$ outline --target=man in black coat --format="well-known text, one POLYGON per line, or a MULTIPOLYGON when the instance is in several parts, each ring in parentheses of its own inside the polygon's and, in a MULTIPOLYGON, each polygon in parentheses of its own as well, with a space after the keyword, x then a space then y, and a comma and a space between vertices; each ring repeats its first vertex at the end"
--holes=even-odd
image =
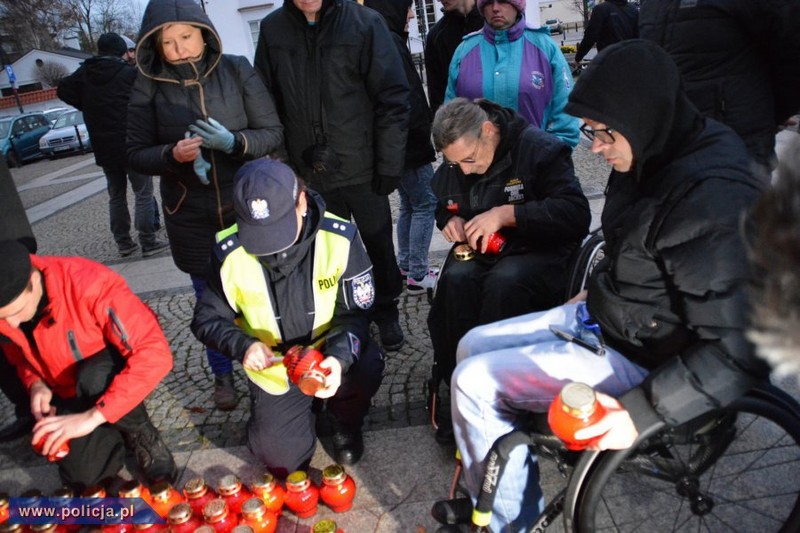
MULTIPOLYGON (((15 239, 24 245, 30 253, 37 253, 37 242, 15 185, 4 158, 0 158, 0 241, 15 239)), ((0 443, 16 439, 29 432, 33 426, 34 420, 31 414, 28 394, 17 375, 15 367, 4 356, 0 355, 0 389, 13 405, 16 417, 14 421, 0 428, 0 443)))
POLYGON ((129 180, 135 196, 134 226, 137 230, 143 256, 148 257, 168 249, 167 243, 157 239, 155 226, 153 186, 152 177, 127 169, 126 160, 127 109, 132 87, 137 74, 136 69, 121 58, 127 53, 128 47, 122 37, 115 33, 105 33, 98 40, 98 55, 85 61, 75 72, 60 82, 57 92, 60 99, 82 111, 92 143, 97 165, 102 167, 106 177, 109 196, 109 209, 111 230, 121 255, 128 256, 139 248, 130 236, 131 222, 127 201, 127 184, 129 180))
POLYGON ((283 126, 287 155, 298 174, 323 196, 329 211, 346 219, 353 219, 358 227, 375 271, 376 299, 370 318, 378 325, 382 344, 386 350, 398 350, 404 342, 396 300, 403 288, 392 241, 392 224, 388 196, 399 184, 404 167, 409 114, 409 90, 401 59, 384 21, 377 12, 349 0, 286 1, 262 20, 254 64, 272 93, 283 126))
POLYGON ((800 3, 795 0, 700 0, 689 3, 678 0, 648 0, 641 3, 639 30, 641 38, 655 42, 668 52, 678 66, 689 98, 704 115, 726 124, 741 136, 756 164, 758 178, 767 183, 776 161, 775 138, 779 126, 800 109, 800 69, 796 67, 800 52, 800 3))
POLYGON ((426 39, 425 50, 425 67, 428 89, 428 93, 431 110, 435 112, 443 103, 448 81, 449 66, 456 49, 465 35, 480 30, 484 24, 484 20, 477 8, 476 0, 442 0, 442 6, 443 16, 430 30, 426 39))

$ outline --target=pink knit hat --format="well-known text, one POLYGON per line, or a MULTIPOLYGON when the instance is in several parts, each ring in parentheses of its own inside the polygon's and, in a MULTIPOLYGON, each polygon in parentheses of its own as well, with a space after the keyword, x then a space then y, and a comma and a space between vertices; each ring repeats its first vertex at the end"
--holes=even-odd
MULTIPOLYGON (((526 0, 504 0, 505 2, 510 4, 514 6, 520 14, 524 15, 526 6, 526 0)), ((483 8, 493 0, 477 0, 477 6, 479 11, 483 14, 483 8)))

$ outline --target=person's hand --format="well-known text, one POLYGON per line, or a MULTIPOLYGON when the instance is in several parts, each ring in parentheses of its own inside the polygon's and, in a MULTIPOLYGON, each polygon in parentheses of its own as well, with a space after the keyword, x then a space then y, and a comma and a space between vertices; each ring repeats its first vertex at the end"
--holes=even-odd
POLYGON ((270 347, 259 341, 257 341, 249 346, 245 353, 242 364, 246 368, 255 371, 260 371, 273 365, 274 353, 270 347))
POLYGON ((206 161, 200 152, 195 159, 193 163, 193 168, 196 175, 201 182, 205 185, 209 185, 210 181, 208 178, 208 172, 211 168, 211 164, 206 161))
POLYGON ((575 438, 580 440, 591 439, 603 435, 591 445, 587 449, 600 450, 618 450, 630 448, 638 436, 638 432, 628 412, 616 399, 601 393, 596 393, 597 400, 606 409, 606 414, 595 424, 579 430, 575 434, 575 438))
POLYGON ((33 431, 32 444, 38 443, 40 439, 45 438, 41 453, 46 456, 58 449, 64 442, 90 434, 96 428, 107 420, 97 408, 92 408, 84 413, 56 416, 45 416, 34 425, 33 431))
POLYGON ((397 176, 376 175, 372 183, 372 188, 374 193, 380 196, 387 196, 397 189, 400 183, 401 178, 397 176))
POLYGON ((199 137, 194 137, 187 131, 184 138, 176 143, 172 150, 173 158, 180 163, 185 163, 193 161, 200 155, 200 146, 202 145, 203 139, 199 137))
POLYGON ((51 404, 53 394, 51 389, 41 380, 34 382, 30 389, 30 408, 35 420, 39 421, 44 417, 55 414, 56 410, 51 404))
POLYGON ((575 304, 582 301, 586 301, 588 295, 588 291, 585 289, 578 293, 565 303, 565 305, 570 304, 575 304))
POLYGON ((325 387, 316 392, 314 396, 320 398, 329 398, 335 395, 341 383, 341 377, 342 371, 341 362, 334 357, 328 356, 319 363, 319 367, 323 369, 327 369, 329 372, 325 379, 325 387))
POLYGON ((204 148, 219 150, 225 153, 230 154, 233 150, 235 140, 233 134, 226 128, 212 117, 208 117, 208 121, 198 120, 193 125, 189 125, 189 130, 195 134, 203 140, 202 145, 204 148))
POLYGON ((465 221, 461 216, 452 216, 447 222, 445 226, 442 230, 442 233, 447 242, 465 242, 467 239, 464 229, 465 221))
POLYGON ((464 224, 464 229, 467 241, 472 248, 481 253, 485 253, 488 243, 488 235, 496 232, 504 227, 509 225, 509 210, 513 219, 513 205, 504 205, 495 207, 475 216, 464 224))

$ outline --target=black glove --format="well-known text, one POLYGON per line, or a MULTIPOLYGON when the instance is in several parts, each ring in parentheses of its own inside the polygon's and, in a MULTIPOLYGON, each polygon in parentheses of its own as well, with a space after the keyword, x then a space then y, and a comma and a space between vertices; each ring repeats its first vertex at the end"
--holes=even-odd
POLYGON ((397 189, 400 183, 401 178, 397 176, 376 175, 372 183, 372 189, 375 194, 382 196, 387 196, 397 189))

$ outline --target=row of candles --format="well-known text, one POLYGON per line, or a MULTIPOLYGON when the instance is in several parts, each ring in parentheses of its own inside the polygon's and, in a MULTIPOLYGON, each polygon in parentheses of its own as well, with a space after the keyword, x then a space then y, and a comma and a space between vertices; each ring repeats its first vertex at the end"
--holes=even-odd
MULTIPOLYGON (((279 518, 285 508, 300 518, 309 518, 317 513, 320 499, 337 514, 351 509, 356 490, 355 482, 339 464, 332 464, 322 471, 322 484, 318 487, 304 471, 293 472, 286 479, 285 488, 270 474, 265 474, 246 487, 236 475, 225 475, 219 481, 215 492, 202 477, 193 478, 185 484, 182 493, 166 481, 147 488, 135 480, 124 483, 118 492, 119 498, 142 498, 168 524, 109 524, 101 526, 103 533, 158 533, 168 530, 172 533, 252 533, 274 533, 279 518)), ((9 498, 0 493, 0 533, 25 533, 22 525, 9 523, 9 498)), ((59 524, 29 526, 29 531, 37 533, 69 533, 81 527, 59 524)), ((341 532, 332 520, 322 520, 313 527, 314 533, 332 533, 341 532)), ((87 488, 80 496, 86 498, 103 498, 107 496, 105 489, 99 486, 87 488)), ((57 492, 53 497, 74 497, 73 492, 65 488, 57 492)), ((40 493, 29 491, 26 496, 44 496, 40 493)))

